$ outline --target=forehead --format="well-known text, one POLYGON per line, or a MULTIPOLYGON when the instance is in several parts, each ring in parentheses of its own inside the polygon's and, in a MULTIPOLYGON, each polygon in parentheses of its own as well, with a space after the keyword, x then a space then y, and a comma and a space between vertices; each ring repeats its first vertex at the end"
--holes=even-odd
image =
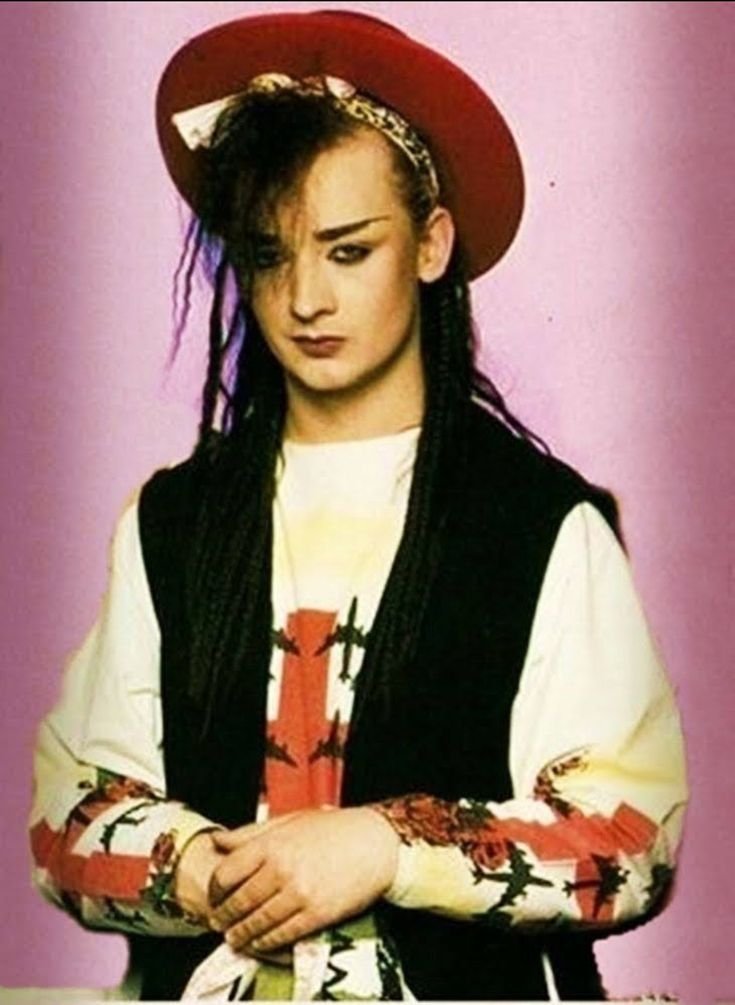
POLYGON ((301 222, 318 229, 339 225, 347 221, 371 216, 388 215, 394 216, 402 208, 392 153, 388 141, 375 130, 363 128, 353 136, 347 137, 318 155, 307 169, 295 191, 276 206, 276 220, 278 228, 294 226, 301 222))

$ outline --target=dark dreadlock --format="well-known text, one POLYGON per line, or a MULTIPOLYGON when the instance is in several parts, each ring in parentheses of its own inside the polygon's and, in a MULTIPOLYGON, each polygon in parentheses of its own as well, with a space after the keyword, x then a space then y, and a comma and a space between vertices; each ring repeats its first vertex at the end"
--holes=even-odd
MULTIPOLYGON (((277 461, 285 415, 284 379, 280 366, 269 350, 247 299, 255 266, 255 238, 258 222, 274 212, 280 198, 290 193, 316 155, 365 128, 344 114, 328 97, 285 92, 245 96, 219 118, 202 185, 176 277, 183 281, 183 305, 175 332, 175 354, 187 316, 194 268, 200 260, 213 286, 208 364, 195 457, 212 462, 212 496, 200 510, 186 597, 195 627, 191 675, 192 695, 205 703, 205 731, 218 703, 226 700, 238 673, 264 640, 256 622, 270 584, 271 515, 277 461), (214 424, 219 398, 224 400, 219 431, 214 424)), ((440 561, 442 533, 452 493, 460 490, 472 396, 480 399, 518 435, 548 447, 511 414, 494 382, 475 368, 476 337, 461 246, 457 240, 445 275, 434 283, 420 285, 421 344, 426 386, 426 405, 402 539, 370 635, 363 675, 376 674, 381 694, 413 650, 430 589, 440 561)), ((399 191, 419 234, 431 210, 432 201, 416 171, 400 150, 390 143, 399 191)), ((353 723, 360 717, 361 705, 355 705, 353 723)))

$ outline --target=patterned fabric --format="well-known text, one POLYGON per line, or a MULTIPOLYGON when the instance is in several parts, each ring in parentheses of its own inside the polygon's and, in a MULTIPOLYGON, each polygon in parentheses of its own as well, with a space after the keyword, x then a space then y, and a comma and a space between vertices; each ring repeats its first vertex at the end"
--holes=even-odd
POLYGON ((117 928, 129 932, 155 931, 161 934, 184 935, 200 931, 193 919, 187 917, 171 893, 176 865, 190 838, 212 825, 206 819, 168 801, 144 783, 72 760, 51 733, 39 739, 46 758, 54 758, 57 771, 47 777, 39 776, 52 792, 43 815, 31 828, 31 846, 35 864, 36 879, 45 894, 89 926, 117 928), (56 772, 63 767, 63 778, 56 772))
MULTIPOLYGON (((509 760, 515 797, 503 803, 447 802, 416 792, 377 805, 402 838, 398 871, 387 899, 397 905, 503 926, 604 928, 642 914, 665 888, 673 870, 687 795, 681 730, 673 694, 638 600, 627 559, 603 517, 585 502, 572 510, 562 524, 544 580, 512 718, 509 760)), ((170 893, 172 872, 188 838, 213 823, 166 797, 162 758, 157 625, 148 591, 137 532, 137 494, 126 505, 113 538, 109 585, 99 619, 65 669, 63 696, 39 731, 32 829, 36 882, 47 896, 91 925, 154 934, 191 934, 200 929, 180 912, 170 893)), ((268 750, 259 818, 300 807, 337 803, 354 684, 366 638, 401 530, 418 430, 370 441, 314 445, 286 444, 274 519, 274 629, 268 708, 268 750)), ((391 946, 378 937, 369 914, 297 944, 291 976, 230 958, 225 945, 206 961, 210 972, 231 975, 223 988, 208 980, 212 997, 273 995, 273 979, 284 996, 375 998, 410 997, 391 946)))
MULTIPOLYGON (((551 804, 516 808, 467 800, 451 804, 426 795, 397 799, 377 807, 392 822, 411 855, 403 858, 401 874, 394 884, 392 899, 406 907, 423 907, 462 917, 473 916, 509 926, 515 922, 519 905, 554 924, 569 927, 574 921, 605 928, 613 921, 634 918, 656 904, 672 878, 672 854, 665 834, 649 818, 622 802, 609 817, 601 813, 586 814, 570 805, 563 812, 551 804)), ((591 768, 585 756, 575 757, 581 771, 591 768)))
POLYGON ((316 75, 297 79, 281 72, 262 73, 250 81, 245 91, 179 112, 172 116, 172 122, 190 150, 201 146, 209 148, 215 141, 216 129, 220 115, 245 93, 261 91, 267 93, 290 90, 303 94, 328 95, 341 110, 358 121, 378 130, 408 157, 431 195, 434 204, 439 198, 439 182, 437 172, 428 148, 408 121, 395 110, 358 91, 352 83, 342 78, 326 75, 316 75))

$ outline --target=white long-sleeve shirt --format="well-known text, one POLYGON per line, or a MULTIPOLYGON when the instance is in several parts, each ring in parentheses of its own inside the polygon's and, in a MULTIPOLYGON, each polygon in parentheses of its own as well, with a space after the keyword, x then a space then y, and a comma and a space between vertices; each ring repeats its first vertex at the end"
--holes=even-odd
MULTIPOLYGON (((605 928, 643 914, 673 869, 687 795, 682 736, 674 695, 640 604, 626 555, 599 510, 585 501, 572 508, 562 523, 546 569, 512 715, 509 760, 514 798, 501 802, 447 802, 414 792, 378 806, 401 836, 398 872, 386 899, 409 910, 419 908, 492 923, 605 928)), ((61 699, 41 725, 37 747, 35 796, 31 821, 36 883, 44 893, 91 925, 156 934, 197 934, 201 929, 182 913, 172 894, 175 867, 188 839, 214 823, 167 797, 163 763, 158 624, 147 583, 138 530, 136 491, 118 519, 111 545, 108 586, 97 622, 65 667, 61 699)), ((274 511, 273 597, 278 643, 274 645, 268 699, 269 747, 260 815, 338 800, 342 750, 365 641, 402 529, 419 429, 413 429, 391 436, 347 443, 285 444, 274 511)), ((349 973, 339 990, 370 995, 377 979, 374 932, 363 926, 335 970, 349 973)), ((297 998, 329 976, 329 957, 322 953, 320 977, 308 972, 294 992, 297 998)))

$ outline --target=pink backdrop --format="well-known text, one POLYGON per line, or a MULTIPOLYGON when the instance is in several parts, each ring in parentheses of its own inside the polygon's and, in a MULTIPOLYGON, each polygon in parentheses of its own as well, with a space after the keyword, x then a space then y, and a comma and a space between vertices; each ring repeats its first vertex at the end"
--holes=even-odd
POLYGON ((268 9, 349 6, 386 17, 458 61, 494 94, 516 132, 529 176, 528 207, 518 240, 504 264, 474 287, 488 364, 515 410, 563 456, 619 495, 638 586, 680 698, 685 719, 693 794, 675 902, 660 919, 598 948, 609 989, 618 997, 657 989, 698 1001, 735 995, 730 915, 735 883, 728 856, 733 820, 732 554, 733 438, 734 193, 735 9, 727 3, 271 3, 84 3, 2 4, 2 60, 3 454, 3 637, 5 641, 2 782, 4 916, 0 984, 99 986, 117 981, 125 962, 122 937, 84 932, 31 891, 24 825, 29 806, 32 739, 38 719, 55 698, 62 660, 80 641, 94 618, 105 579, 105 555, 112 524, 128 491, 157 466, 187 453, 193 442, 204 333, 196 335, 167 380, 164 371, 170 331, 170 281, 180 237, 180 213, 158 156, 152 114, 154 88, 165 60, 185 38, 222 19, 268 9))

